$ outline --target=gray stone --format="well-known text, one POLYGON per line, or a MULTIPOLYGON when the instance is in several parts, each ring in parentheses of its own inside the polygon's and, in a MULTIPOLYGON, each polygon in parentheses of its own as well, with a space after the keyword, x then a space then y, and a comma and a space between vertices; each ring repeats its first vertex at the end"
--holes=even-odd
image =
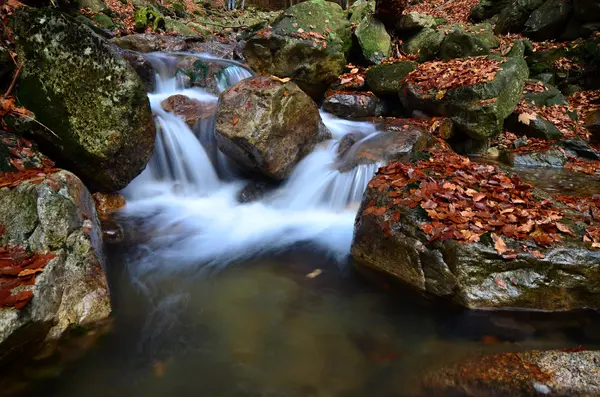
POLYGON ((327 94, 322 105, 324 110, 340 117, 347 118, 375 117, 383 115, 385 109, 384 102, 377 97, 373 93, 367 92, 335 92, 327 94))

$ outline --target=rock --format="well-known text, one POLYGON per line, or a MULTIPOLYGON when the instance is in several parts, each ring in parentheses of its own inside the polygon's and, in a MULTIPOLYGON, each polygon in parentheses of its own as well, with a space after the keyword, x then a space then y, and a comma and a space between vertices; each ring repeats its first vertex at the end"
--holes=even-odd
POLYGON ((12 262, 5 260, 2 290, 2 307, 0 311, 0 362, 4 363, 21 356, 35 353, 42 344, 52 345, 71 327, 82 327, 107 318, 111 311, 107 285, 102 269, 104 261, 101 234, 92 198, 82 182, 74 175, 66 171, 46 169, 32 173, 24 172, 12 175, 14 184, 0 189, 0 223, 4 229, 0 242, 4 257, 12 258, 12 262), (31 258, 32 266, 25 268, 24 258, 31 258), (14 268, 15 272, 5 273, 8 267, 14 268), (11 292, 16 301, 10 298, 11 292))
POLYGON ((126 203, 125 198, 121 194, 117 193, 103 193, 97 192, 92 195, 95 205, 96 210, 100 219, 106 219, 110 214, 119 210, 125 207, 126 203))
POLYGON ((415 66, 414 62, 403 61, 398 63, 377 65, 368 69, 365 78, 365 82, 372 91, 379 95, 395 95, 399 92, 406 77, 410 72, 414 70, 415 66))
POLYGON ((557 168, 562 168, 567 163, 568 159, 562 151, 555 149, 549 149, 551 150, 535 151, 505 151, 500 154, 500 161, 512 166, 519 167, 534 167, 538 168, 542 167, 557 168))
POLYGON ((197 53, 208 52, 219 58, 234 59, 235 44, 221 43, 218 39, 213 39, 196 36, 195 37, 146 34, 133 34, 112 39, 111 41, 123 49, 145 53, 150 52, 192 52, 197 53))
POLYGON ((459 26, 454 26, 446 35, 440 46, 439 52, 439 56, 443 59, 447 60, 455 58, 461 58, 473 56, 485 55, 489 54, 491 49, 499 47, 500 41, 492 32, 491 25, 487 24, 474 25, 474 26, 468 30, 459 26))
POLYGON ((44 145, 89 184, 91 188, 112 191, 122 189, 143 170, 153 150, 155 135, 155 127, 144 85, 133 69, 110 43, 65 15, 49 10, 20 7, 10 20, 16 37, 16 48, 23 65, 18 92, 19 99, 26 108, 34 112, 38 120, 53 131, 58 137, 49 133, 43 135, 44 145))
POLYGON ((361 141, 357 145, 353 140, 357 138, 350 135, 348 139, 340 141, 339 153, 335 168, 342 172, 347 172, 359 165, 364 164, 382 164, 394 161, 407 161, 418 152, 426 148, 430 142, 430 137, 421 125, 410 120, 395 119, 384 124, 381 132, 361 141))
MULTIPOLYGON (((508 57, 500 64, 500 68, 491 81, 450 89, 441 96, 434 89, 424 93, 418 84, 409 80, 404 83, 400 95, 400 100, 407 111, 420 110, 432 115, 449 117, 453 122, 456 129, 468 135, 473 139, 483 141, 501 132, 504 120, 510 115, 520 99, 525 81, 528 77, 528 70, 525 61, 519 57, 508 57)), ((439 68, 449 67, 451 70, 453 63, 440 63, 439 68)), ((488 56, 489 63, 497 58, 488 56)))
POLYGON ((592 147, 588 142, 582 139, 565 139, 557 142, 557 146, 562 147, 566 151, 568 156, 582 158, 590 160, 600 161, 600 152, 592 147))
POLYGON ((93 21, 95 22, 103 28, 109 30, 113 30, 116 26, 112 19, 108 16, 102 13, 100 13, 93 16, 93 21))
POLYGON ((573 0, 573 5, 574 15, 579 21, 586 22, 596 22, 600 21, 600 1, 596 0, 573 0))
POLYGON ((185 121, 192 130, 199 120, 208 118, 212 116, 216 109, 216 103, 202 102, 196 99, 190 98, 184 95, 178 94, 169 97, 161 102, 161 105, 165 111, 174 113, 185 121))
POLYGON ((375 9, 375 1, 373 0, 368 1, 364 0, 354 2, 349 9, 350 18, 349 19, 350 24, 357 24, 361 22, 364 18, 374 13, 375 9))
POLYGON ((427 28, 432 28, 436 26, 436 22, 434 17, 430 15, 426 14, 422 14, 417 12, 412 11, 408 13, 401 16, 397 26, 397 30, 402 31, 416 31, 421 30, 427 28))
POLYGON ((181 20, 176 19, 168 17, 164 17, 165 25, 165 30, 168 32, 172 32, 179 35, 189 36, 193 36, 198 34, 198 32, 187 24, 181 20))
POLYGON ((112 39, 116 35, 110 30, 106 29, 103 27, 99 26, 90 19, 82 15, 78 15, 75 19, 77 22, 90 28, 95 33, 106 39, 112 39))
POLYGON ((519 113, 513 112, 505 121, 506 128, 518 135, 524 135, 528 137, 550 140, 556 140, 562 138, 562 133, 555 125, 538 114, 533 120, 527 120, 527 125, 519 120, 519 113))
POLYGON ((144 85, 147 92, 154 92, 155 86, 155 75, 156 73, 150 61, 138 52, 134 51, 127 50, 121 49, 117 47, 122 55, 128 62, 138 75, 142 81, 144 85))
POLYGON ((529 397, 548 395, 582 397, 600 396, 600 379, 598 375, 600 368, 600 352, 591 350, 573 351, 547 350, 549 351, 529 351, 514 353, 501 353, 468 357, 457 362, 431 368, 421 375, 421 395, 440 396, 466 396, 481 397, 496 396, 529 397))
POLYGON ((494 30, 495 33, 501 35, 511 33, 516 33, 522 31, 532 12, 542 5, 545 0, 517 0, 509 6, 503 7, 498 17, 494 30))
POLYGON ((238 201, 241 203, 247 203, 257 201, 262 199, 268 193, 276 188, 276 185, 269 181, 252 181, 247 184, 238 194, 238 201))
POLYGON ((385 109, 383 101, 370 92, 353 92, 336 91, 327 93, 322 106, 324 110, 328 112, 343 118, 351 118, 372 117, 381 116, 385 109))
POLYGON ((379 64, 383 59, 388 58, 391 54, 391 39, 383 24, 372 16, 366 16, 361 22, 356 29, 354 33, 362 52, 363 57, 371 64, 379 64))
POLYGON ((560 240, 543 247, 536 243, 541 231, 532 227, 522 240, 514 240, 504 234, 507 223, 520 228, 525 222, 519 222, 521 212, 511 206, 514 219, 497 222, 499 210, 493 210, 476 194, 490 195, 492 191, 526 199, 526 206, 528 215, 544 206, 558 212, 560 208, 544 202, 550 195, 499 172, 494 166, 471 163, 465 158, 449 152, 426 151, 425 160, 408 164, 394 163, 382 168, 369 184, 356 219, 351 253, 358 268, 375 270, 424 294, 442 297, 470 309, 514 308, 557 311, 600 307, 600 251, 592 250, 589 243, 583 242, 586 225, 579 222, 580 213, 565 211, 560 221, 573 236, 561 233, 560 240), (467 207, 487 218, 477 235, 473 236, 475 221, 467 207), (453 196, 457 194, 464 198, 447 200, 457 209, 454 216, 448 204, 429 197, 453 196), (488 186, 483 181, 495 180, 507 186, 502 190, 496 190, 495 183, 488 186), (462 195, 451 189, 458 184, 464 190, 473 189, 472 193, 462 195), (439 177, 447 172, 453 177, 439 177), (494 236, 503 241, 494 243, 494 236), (530 248, 522 249, 524 242, 530 248))
POLYGON ((532 12, 525 24, 523 33, 527 36, 540 41, 549 39, 558 38, 564 29, 572 9, 571 3, 563 0, 547 0, 541 6, 532 12))
POLYGON ((258 73, 292 78, 299 86, 315 99, 320 97, 329 85, 334 82, 343 71, 346 61, 346 57, 351 45, 351 35, 349 22, 340 6, 331 2, 320 0, 311 0, 300 3, 289 8, 265 30, 258 33, 247 42, 243 53, 249 65, 258 73))
POLYGON ((38 150, 35 144, 17 135, 0 130, 0 172, 12 172, 20 170, 52 167, 54 163, 41 153, 38 150))
POLYGON ((102 12, 106 10, 108 8, 103 0, 78 0, 78 4, 80 8, 86 8, 95 13, 102 12))
POLYGON ((481 0, 478 4, 473 7, 470 12, 470 18, 476 22, 480 22, 491 18, 495 15, 501 13, 505 8, 513 6, 509 0, 481 0))
POLYGON ((529 103, 538 107, 558 105, 566 105, 567 101, 561 92, 555 87, 551 85, 534 79, 531 79, 526 81, 525 87, 532 86, 536 86, 539 88, 535 90, 529 90, 525 89, 523 93, 522 99, 529 103))
POLYGON ((430 28, 425 28, 405 41, 401 48, 406 54, 416 55, 419 62, 430 60, 435 58, 445 37, 444 33, 430 28))
POLYGON ((316 144, 331 137, 321 120, 317 106, 297 85, 291 82, 284 83, 270 77, 256 77, 243 80, 220 94, 216 120, 216 138, 219 149, 244 169, 262 174, 276 180, 282 180, 289 176, 294 167, 301 159, 312 151, 316 144))
POLYGON ((600 143, 600 110, 596 110, 589 113, 585 119, 585 126, 590 133, 591 134, 590 138, 591 142, 596 143, 600 143))

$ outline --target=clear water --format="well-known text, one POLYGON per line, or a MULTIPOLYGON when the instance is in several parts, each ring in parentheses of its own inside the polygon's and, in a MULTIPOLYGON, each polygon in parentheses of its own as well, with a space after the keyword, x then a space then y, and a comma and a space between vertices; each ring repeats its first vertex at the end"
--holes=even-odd
MULTIPOLYGON (((465 312, 391 287, 375 277, 368 282, 354 272, 348 257, 355 215, 362 193, 379 164, 363 165, 343 174, 335 169, 338 141, 349 131, 369 136, 378 132, 373 124, 344 121, 323 113, 323 119, 335 138, 319 146, 297 166, 289 180, 258 201, 242 204, 236 198, 248 181, 214 146, 213 119, 208 119, 192 130, 177 117, 162 110, 159 102, 177 92, 208 103, 217 99, 201 90, 185 88, 168 68, 157 66, 157 91, 149 95, 159 131, 155 153, 146 170, 123 191, 129 204, 116 220, 123 228, 124 240, 108 244, 108 275, 114 306, 114 324, 110 333, 93 345, 83 358, 64 366, 59 356, 27 367, 15 378, 22 381, 19 396, 69 397, 120 396, 211 396, 328 397, 419 396, 417 372, 428 366, 478 352, 564 347, 600 343, 600 320, 593 313, 569 314, 465 312), (61 371, 47 371, 48 365, 61 371)), ((231 84, 250 74, 232 64, 226 83, 231 84)), ((169 56, 162 56, 154 65, 169 65, 169 56)))

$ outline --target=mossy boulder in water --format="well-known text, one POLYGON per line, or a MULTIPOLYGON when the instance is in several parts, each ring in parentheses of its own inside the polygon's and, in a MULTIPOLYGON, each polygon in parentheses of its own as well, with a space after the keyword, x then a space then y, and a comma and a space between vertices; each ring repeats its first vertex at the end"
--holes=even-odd
POLYGON ((599 225, 592 220, 592 227, 582 221, 581 213, 551 203, 547 194, 501 172, 494 166, 470 162, 468 158, 443 150, 422 153, 423 160, 406 163, 394 163, 382 168, 369 184, 356 219, 352 249, 352 255, 359 269, 374 270, 423 293, 445 298, 465 307, 474 309, 517 308, 540 310, 568 310, 584 308, 600 308, 600 251, 594 249, 585 234, 599 225))
POLYGON ((16 37, 16 48, 23 65, 19 84, 18 97, 22 104, 35 113, 37 119, 53 131, 57 136, 49 132, 44 135, 43 145, 94 189, 112 191, 123 188, 143 170, 152 152, 155 138, 155 128, 144 85, 136 73, 129 64, 110 43, 64 14, 49 10, 20 7, 10 20, 16 37))
POLYGON ((104 262, 101 232, 92 197, 81 181, 71 172, 46 168, 5 174, 4 187, 0 189, 0 225, 4 231, 0 239, 0 249, 4 258, 3 269, 3 283, 0 289, 2 303, 0 311, 0 364, 24 355, 33 354, 44 344, 53 344, 71 327, 88 325, 108 317, 111 310, 107 284, 103 271, 104 262))
POLYGON ((460 59, 432 64, 421 64, 409 77, 402 87, 400 98, 404 107, 409 111, 420 110, 432 115, 450 117, 456 128, 476 140, 483 141, 500 133, 505 119, 510 115, 519 102, 525 81, 528 77, 528 68, 523 58, 519 56, 505 58, 488 57, 460 59), (447 88, 435 88, 442 80, 441 73, 446 69, 449 73, 466 70, 473 69, 474 79, 460 84, 454 84, 447 88), (488 68, 495 64, 496 69, 482 76, 478 67, 488 68), (426 76, 431 72, 431 77, 426 76))
POLYGON ((320 0, 310 0, 298 4, 288 9, 266 29, 259 32, 248 41, 244 49, 244 55, 249 65, 258 73, 292 78, 301 88, 315 98, 319 97, 326 89, 343 71, 346 61, 346 57, 351 45, 350 25, 341 7, 336 3, 320 0))
POLYGON ((415 67, 415 63, 408 61, 396 62, 398 63, 377 65, 368 69, 365 77, 366 83, 372 91, 379 95, 396 94, 399 92, 406 77, 415 67))
POLYGON ((259 173, 276 180, 282 180, 289 176, 296 164, 314 149, 316 144, 331 137, 321 120, 317 106, 296 84, 268 77, 256 77, 243 80, 221 94, 216 119, 216 134, 217 144, 221 151, 247 171, 259 173))
POLYGON ((391 52, 391 38, 383 24, 372 16, 366 16, 361 22, 355 30, 355 35, 363 56, 370 64, 379 64, 384 59, 390 56, 391 52))

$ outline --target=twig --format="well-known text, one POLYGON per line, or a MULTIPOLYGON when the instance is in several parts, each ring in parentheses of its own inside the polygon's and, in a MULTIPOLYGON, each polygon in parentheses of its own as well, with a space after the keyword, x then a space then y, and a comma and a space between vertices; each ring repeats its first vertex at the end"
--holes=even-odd
POLYGON ((35 122, 44 128, 58 139, 61 140, 62 140, 57 134, 48 127, 33 117, 18 113, 15 113, 19 116, 35 122))
POLYGON ((7 90, 4 94, 3 97, 4 99, 8 98, 16 83, 16 81, 22 69, 22 65, 19 65, 13 76, 13 78, 10 85, 7 90))

